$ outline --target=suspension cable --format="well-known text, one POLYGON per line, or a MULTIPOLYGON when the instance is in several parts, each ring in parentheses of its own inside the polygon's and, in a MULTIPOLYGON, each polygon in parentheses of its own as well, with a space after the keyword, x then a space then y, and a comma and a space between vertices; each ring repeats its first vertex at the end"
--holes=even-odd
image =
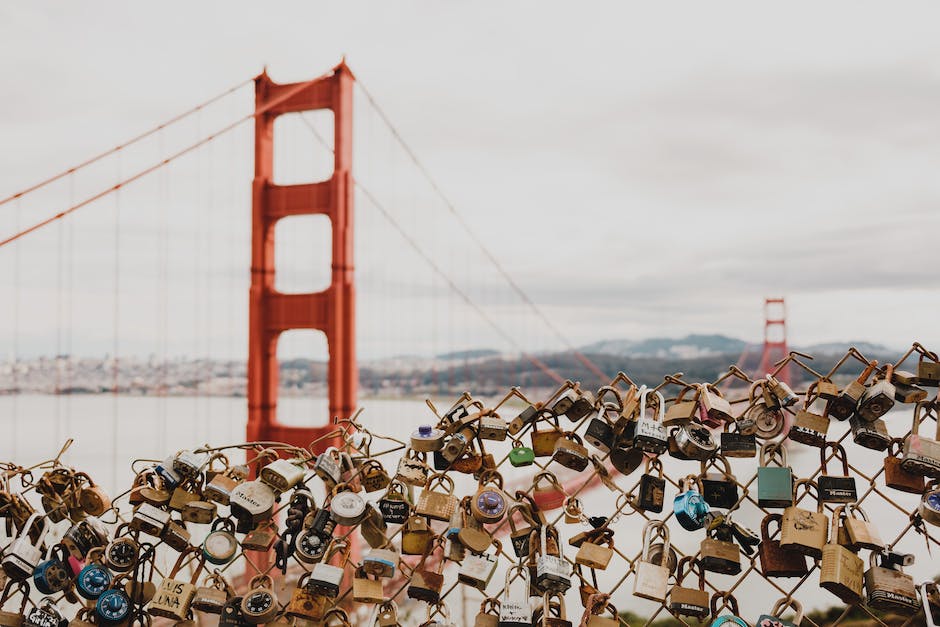
POLYGON ((85 168, 104 158, 122 150, 176 123, 205 108, 251 83, 254 79, 248 79, 191 108, 148 130, 108 150, 98 154, 76 165, 16 193, 0 200, 1 206, 15 199, 26 195, 56 181, 85 168))
POLYGON ((577 349, 574 345, 547 316, 512 277, 467 222, 424 165, 406 142, 401 134, 361 80, 357 77, 357 84, 396 140, 439 197, 458 223, 485 256, 493 265, 515 293, 568 349, 574 354, 576 358, 596 376, 603 380, 612 378, 603 373, 599 368, 577 349))

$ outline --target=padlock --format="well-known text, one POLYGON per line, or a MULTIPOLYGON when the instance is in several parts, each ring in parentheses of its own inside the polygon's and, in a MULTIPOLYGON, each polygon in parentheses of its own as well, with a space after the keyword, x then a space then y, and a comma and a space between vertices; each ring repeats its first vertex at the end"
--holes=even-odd
POLYGON ((140 551, 140 545, 134 538, 129 535, 122 535, 126 530, 129 531, 129 525, 126 523, 116 529, 114 539, 104 548, 104 563, 111 570, 122 573, 130 570, 136 565, 140 551))
POLYGON ((394 601, 387 601, 379 606, 376 621, 378 627, 401 627, 398 618, 397 606, 394 601))
POLYGON ((76 474, 76 480, 84 480, 88 483, 80 490, 78 498, 80 506, 85 513, 91 516, 101 516, 111 508, 111 500, 103 488, 95 483, 87 473, 80 472, 76 474))
POLYGON ((883 463, 884 471, 885 485, 896 490, 914 494, 923 494, 925 486, 925 478, 921 475, 908 472, 903 468, 900 456, 903 440, 896 438, 891 440, 887 451, 887 455, 883 463))
POLYGON ((217 506, 214 502, 199 500, 194 500, 186 503, 180 511, 180 517, 182 521, 198 524, 209 524, 215 519, 217 511, 217 506))
POLYGON ((672 613, 682 616, 690 616, 702 619, 710 613, 710 596, 705 590, 705 578, 704 571, 699 564, 698 587, 694 588, 689 588, 681 586, 687 574, 692 573, 697 562, 692 556, 685 556, 678 562, 675 583, 669 593, 668 607, 672 613))
POLYGON ((329 447, 316 457, 313 466, 313 471, 329 486, 334 485, 341 481, 341 470, 339 453, 335 447, 329 447))
POLYGON ((278 537, 277 528, 275 524, 271 521, 263 521, 248 532, 242 540, 241 545, 244 550, 264 552, 270 551, 278 537))
POLYGON ((534 523, 527 505, 523 503, 516 503, 511 506, 507 512, 507 518, 509 522, 509 535, 514 554, 519 558, 526 558, 529 554, 529 537, 533 530, 534 523), (518 527, 513 514, 517 512, 522 517, 524 524, 518 527))
POLYGON ((615 443, 615 447, 610 451, 609 458, 611 463, 617 471, 626 476, 632 473, 642 465, 645 457, 644 451, 633 446, 632 437, 629 441, 619 437, 615 443))
POLYGON ((866 390, 865 383, 868 378, 877 367, 878 363, 876 360, 868 363, 856 380, 852 381, 843 389, 838 398, 829 401, 828 406, 829 415, 834 418, 841 421, 846 420, 854 414, 860 401, 866 390))
POLYGON ((107 544, 110 534, 107 528, 97 517, 90 516, 85 519, 72 525, 62 537, 61 542, 68 550, 71 555, 77 559, 84 559, 91 550, 103 547, 107 544))
POLYGON ((589 423, 584 435, 584 441, 603 453, 609 453, 613 446, 616 438, 613 427, 605 416, 606 412, 602 409, 598 415, 592 418, 589 423))
POLYGON ((362 567, 366 573, 379 577, 388 578, 394 577, 399 563, 400 555, 390 544, 389 547, 381 548, 372 548, 363 558, 362 567))
POLYGON ((133 609, 133 605, 125 590, 118 588, 111 588, 103 593, 96 601, 94 607, 95 624, 111 626, 124 625, 130 616, 133 609))
POLYGON ((476 553, 468 555, 461 564, 459 569, 457 578, 459 582, 463 583, 484 592, 496 569, 499 555, 501 551, 501 544, 497 539, 492 542, 496 547, 495 554, 483 553, 476 553))
POLYGON ((7 627, 19 627, 22 623, 30 593, 29 585, 24 581, 17 581, 9 579, 3 589, 2 597, 0 595, 0 626, 7 627), (5 609, 9 601, 16 594, 20 594, 22 598, 19 611, 10 611, 5 609))
POLYGON ((204 460, 204 456, 189 450, 180 450, 172 458, 172 469, 184 479, 194 477, 198 475, 201 469, 204 460))
POLYGON ((81 569, 75 578, 74 586, 78 595, 87 600, 95 600, 106 590, 110 587, 113 580, 113 576, 106 566, 101 562, 104 550, 96 547, 89 555, 89 561, 81 569))
POLYGON ((443 447, 445 442, 446 434, 444 430, 435 428, 431 425, 421 425, 411 434, 410 441, 411 449, 420 452, 429 452, 440 451, 443 447))
POLYGON ((51 595, 62 591, 71 586, 73 575, 67 562, 69 554, 65 547, 61 544, 50 545, 45 559, 37 564, 32 573, 34 587, 43 595, 51 595))
POLYGON ((542 525, 538 534, 539 541, 537 546, 531 545, 532 541, 530 537, 530 546, 535 549, 536 557, 536 585, 543 590, 563 594, 571 587, 571 570, 570 563, 564 559, 561 545, 559 541, 557 529, 551 525, 542 525))
POLYGON ((454 493, 454 483, 451 477, 442 473, 436 473, 430 477, 427 487, 423 489, 418 499, 415 510, 417 514, 436 520, 447 521, 456 509, 458 500, 454 493), (437 486, 443 487, 447 491, 434 491, 437 486))
POLYGON ((42 520, 39 513, 32 513, 18 535, 5 549, 2 561, 2 568, 7 577, 13 581, 21 581, 30 577, 42 558, 41 548, 43 541, 51 526, 46 521, 42 520), (30 538, 30 531, 36 523, 41 525, 38 540, 34 543, 30 538))
POLYGON ((720 454, 726 457, 739 458, 751 458, 756 456, 757 452, 756 437, 753 431, 749 433, 745 433, 740 420, 730 423, 724 423, 723 430, 719 435, 719 446, 720 454), (733 425, 735 431, 729 431, 733 425))
POLYGON ((861 558, 846 547, 838 544, 838 522, 843 507, 839 506, 833 513, 832 524, 829 540, 822 549, 820 569, 820 587, 827 589, 846 604, 855 604, 861 600, 863 591, 863 576, 864 564, 861 558))
MULTIPOLYGON (((459 520, 458 527, 454 533, 458 546, 477 554, 482 553, 488 549, 493 542, 493 537, 484 529, 483 524, 472 512, 472 505, 473 497, 465 496, 461 501, 455 514, 459 520)), ((462 561, 462 557, 453 561, 462 561)))
POLYGON ((246 623, 253 624, 262 624, 269 623, 277 614, 279 607, 276 595, 273 589, 273 581, 268 574, 260 574, 253 577, 248 584, 249 589, 244 595, 241 602, 241 612, 246 623))
MULTIPOLYGON (((485 597, 481 603, 479 611, 474 619, 473 627, 499 627, 499 619, 500 603, 497 599, 490 597, 485 597)), ((530 623, 525 627, 531 627, 530 623)))
POLYGON ((734 596, 726 592, 716 592, 712 597, 710 604, 711 616, 714 618, 708 627, 719 627, 725 625, 733 625, 737 627, 749 627, 748 623, 738 616, 739 610, 737 602, 734 596), (720 608, 717 601, 722 601, 722 604, 730 609, 732 613, 731 615, 719 615, 720 608))
MULTIPOLYGON (((68 622, 68 627, 94 627, 96 623, 94 621, 93 609, 91 608, 84 607, 78 609, 73 619, 68 622)), ((3 625, 2 620, 0 620, 0 625, 3 625)))
POLYGON ((546 593, 542 595, 543 601, 541 606, 535 613, 533 620, 533 624, 537 624, 541 627, 572 627, 572 623, 567 618, 565 600, 563 595, 556 593, 546 593))
POLYGON ((470 509, 474 518, 484 524, 495 524, 503 519, 510 503, 510 498, 502 491, 503 479, 501 474, 496 471, 488 471, 480 474, 478 490, 470 502, 470 509))
POLYGON ((304 572, 299 578, 296 586, 291 593, 291 598, 286 609, 286 614, 291 617, 313 621, 321 620, 325 613, 329 600, 326 596, 312 592, 307 585, 311 573, 304 572))
POLYGON ((345 540, 334 538, 328 546, 321 561, 313 565, 310 578, 307 584, 309 590, 315 593, 320 594, 332 599, 338 597, 344 571, 344 566, 348 560, 350 548, 345 540), (339 565, 331 564, 330 560, 338 556, 339 565))
POLYGON ((589 462, 589 453, 580 436, 573 432, 565 432, 556 441, 552 457, 552 460, 570 469, 580 472, 586 468, 589 462))
POLYGON ((583 511, 583 506, 579 499, 569 496, 565 498, 562 507, 564 514, 564 521, 568 524, 574 524, 582 522, 585 519, 583 511))
POLYGON ((540 418, 533 423, 530 433, 532 448, 535 457, 550 457, 554 454, 556 442, 562 437, 563 433, 558 424, 557 417, 550 417, 546 419, 540 418), (548 428, 539 429, 539 424, 547 422, 549 420, 553 421, 548 428))
POLYGON ((866 549, 876 551, 884 551, 885 545, 865 511, 856 503, 845 504, 844 511, 845 517, 843 522, 850 545, 853 550, 866 549))
POLYGON ((868 422, 863 420, 854 414, 849 420, 851 430, 853 437, 853 441, 860 446, 878 451, 884 451, 890 442, 891 438, 884 420, 878 419, 868 422))
POLYGON ((656 455, 663 453, 668 449, 668 439, 669 435, 663 422, 665 415, 665 399, 659 391, 654 392, 657 405, 652 417, 647 416, 647 401, 651 391, 645 386, 641 386, 639 394, 639 414, 637 419, 633 441, 634 447, 651 454, 656 455))
POLYGON ((241 609, 241 604, 243 600, 243 596, 236 596, 228 600, 223 608, 219 621, 218 627, 245 627, 251 625, 245 619, 241 609))
POLYGON ((554 395, 546 404, 546 405, 553 415, 558 416, 566 414, 575 404, 579 398, 578 392, 571 388, 571 384, 569 381, 565 386, 554 395))
POLYGON ((169 574, 161 583, 147 610, 152 616, 174 619, 178 621, 185 620, 189 612, 191 603, 196 591, 196 582, 204 567, 204 561, 201 555, 194 548, 181 552, 169 574), (197 564, 189 581, 177 578, 186 558, 198 555, 197 564))
POLYGON ((710 510, 701 493, 701 483, 699 478, 693 474, 679 480, 679 493, 674 497, 673 508, 676 519, 683 528, 689 531, 694 531, 702 528, 705 523, 705 516, 710 510))
POLYGON ((934 525, 940 526, 940 482, 934 480, 925 489, 918 507, 918 513, 924 521, 934 525))
POLYGON ((532 448, 524 446, 519 439, 512 439, 513 447, 509 453, 509 460, 512 466, 517 467, 523 467, 533 465, 535 458, 535 453, 532 448))
POLYGON ((365 499, 359 494, 351 490, 349 483, 338 483, 331 489, 328 506, 332 518, 336 523, 346 526, 357 526, 365 517, 367 512, 365 499))
POLYGON ((266 484, 258 480, 244 481, 235 487, 230 494, 229 505, 231 513, 238 520, 250 524, 255 524, 271 518, 275 502, 275 495, 273 490, 266 484))
POLYGON ((276 492, 286 492, 301 482, 304 478, 305 472, 302 460, 296 460, 278 459, 262 467, 259 474, 259 479, 270 487, 276 492))
POLYGON ((872 550, 869 557, 870 568, 864 573, 864 585, 866 592, 866 603, 869 607, 886 612, 895 612, 908 616, 915 614, 920 608, 920 601, 912 576, 904 573, 901 567, 888 568, 876 563, 880 553, 872 550))
POLYGON ((443 585, 443 576, 442 571, 444 563, 443 554, 437 562, 437 567, 428 567, 428 561, 438 547, 443 550, 443 542, 439 540, 432 544, 429 551, 424 554, 414 570, 406 592, 408 598, 419 600, 431 604, 438 603, 443 585))
POLYGON ((739 546, 729 539, 718 538, 718 528, 706 530, 706 537, 700 542, 700 565, 703 570, 724 574, 735 575, 741 573, 741 559, 739 546))
POLYGON ((388 526, 378 509, 370 502, 366 502, 366 516, 360 523, 359 528, 363 538, 372 547, 381 547, 386 545, 388 541, 387 533, 388 526))
POLYGON ((757 625, 761 627, 799 627, 803 618, 803 608, 799 601, 791 597, 779 599, 776 603, 769 614, 763 614, 758 618, 757 625), (783 613, 788 607, 793 609, 795 615, 793 620, 786 620, 782 618, 783 613))
POLYGON ((499 600, 499 627, 530 627, 532 623, 532 610, 529 604, 529 569, 520 565, 515 565, 506 569, 506 578, 502 595, 499 600), (512 584, 517 579, 522 579, 522 589, 514 593, 512 584))
POLYGON ((370 579, 368 573, 360 567, 355 570, 353 580, 353 599, 359 603, 377 604, 382 603, 385 599, 382 583, 380 579, 370 579))
POLYGON ((360 472, 361 474, 361 485, 366 493, 371 493, 386 489, 392 480, 380 462, 374 459, 367 459, 363 461, 360 472))
POLYGON ((153 467, 154 472, 161 480, 163 489, 172 490, 183 481, 184 477, 179 472, 174 469, 174 456, 171 455, 153 467))
POLYGON ((667 427, 675 426, 686 423, 694 419, 698 414, 698 402, 697 398, 698 390, 696 387, 686 385, 682 389, 672 403, 666 410, 663 420, 663 424, 667 427), (685 395, 690 392, 692 393, 691 397, 687 399, 685 395))
POLYGON ((894 384, 891 382, 894 366, 888 363, 882 376, 866 389, 861 398, 856 409, 856 414, 864 420, 870 422, 880 418, 894 407, 896 390, 894 384))
POLYGON ((662 521, 650 520, 644 527, 642 535, 643 549, 639 561, 635 563, 636 569, 636 574, 633 591, 634 596, 654 601, 661 602, 665 601, 668 589, 669 570, 666 565, 667 557, 669 553, 670 543, 668 529, 662 521), (654 529, 664 535, 665 549, 658 563, 652 563, 650 552, 654 529))
POLYGON ((423 487, 427 484, 428 478, 430 471, 426 461, 426 453, 408 449, 404 455, 400 458, 394 479, 399 482, 412 486, 423 487))
POLYGON ((57 606, 56 601, 52 597, 46 596, 41 599, 25 616, 24 627, 64 627, 68 622, 61 610, 57 606))
POLYGON ((178 485, 172 491, 168 507, 175 511, 181 511, 186 504, 192 501, 196 501, 200 499, 198 492, 200 488, 200 482, 198 478, 186 478, 178 485))
POLYGON ((855 478, 849 475, 847 456, 845 450, 842 445, 835 442, 827 442, 820 450, 820 464, 823 471, 817 479, 819 500, 824 503, 848 503, 857 501, 858 497, 855 478), (827 452, 830 448, 833 452, 833 457, 842 462, 843 475, 829 475, 827 467, 827 452))
POLYGON ((492 410, 483 414, 479 420, 478 431, 478 437, 483 440, 494 441, 505 441, 508 434, 508 424, 492 410))
POLYGON ((809 493, 810 488, 817 490, 817 510, 813 511, 801 508, 796 505, 791 505, 784 510, 781 522, 781 530, 780 547, 785 550, 793 550, 816 559, 820 558, 826 545, 829 520, 823 510, 823 502, 818 499, 818 487, 815 482, 808 480, 799 480, 794 485, 793 490, 794 494, 793 503, 799 503, 799 488, 804 485, 809 493))
POLYGON ((700 409, 699 416, 705 426, 712 428, 720 427, 723 423, 733 421, 733 411, 729 402, 722 395, 719 389, 713 385, 709 384, 698 384, 698 401, 700 406, 704 411, 700 409))
POLYGON ((191 535, 184 525, 174 520, 170 519, 159 537, 168 545, 176 551, 182 551, 187 550, 190 546, 191 535))
POLYGON ((787 422, 776 398, 769 390, 767 386, 767 381, 762 379, 753 383, 749 389, 748 400, 749 404, 745 414, 746 422, 753 431, 755 436, 764 440, 775 438, 782 433, 787 426, 787 422))
POLYGON ((527 403, 525 408, 509 423, 508 432, 510 435, 514 436, 524 429, 524 427, 536 420, 539 415, 539 410, 534 406, 527 403))
POLYGON ((918 384, 930 387, 938 387, 940 384, 940 361, 935 353, 924 350, 919 350, 919 358, 917 370, 917 376, 918 384))
POLYGON ((608 528, 601 533, 596 533, 581 543, 576 554, 575 559, 575 563, 597 570, 606 570, 607 567, 614 554, 614 550, 613 531, 608 528))
POLYGON ((710 507, 724 509, 733 509, 738 502, 739 494, 737 480, 733 474, 728 460, 721 456, 717 456, 708 461, 701 464, 702 469, 701 474, 702 497, 710 507), (717 473, 705 471, 710 467, 716 467, 719 462, 722 466, 717 473))
POLYGON ((718 442, 714 438, 710 430, 696 422, 690 422, 671 428, 668 443, 669 454, 677 459, 688 460, 706 460, 715 455, 719 448, 718 442))
POLYGON ((446 441, 442 450, 434 452, 435 464, 435 469, 441 471, 445 471, 467 452, 470 448, 472 442, 476 439, 477 433, 476 426, 472 424, 464 426, 458 431, 450 436, 446 441), (443 465, 438 462, 438 457, 443 459, 443 465))
POLYGON ((787 463, 787 452, 783 444, 766 443, 761 446, 758 471, 757 472, 758 494, 758 505, 763 508, 784 508, 793 505, 793 477, 792 470, 787 463), (771 462, 779 464, 775 467, 770 466, 771 462))
POLYGON ((642 510, 661 514, 664 506, 664 495, 666 484, 663 474, 662 464, 658 458, 651 457, 646 459, 646 469, 639 482, 637 493, 636 505, 642 510), (654 470, 656 475, 651 474, 654 470))
POLYGON ((827 402, 838 398, 839 394, 838 386, 828 377, 821 377, 815 381, 816 391, 819 397, 827 402))
POLYGON ((245 478, 232 468, 227 468, 219 473, 214 475, 207 483, 203 491, 203 497, 207 500, 214 502, 221 505, 228 505, 231 493, 239 483, 243 482, 245 478))
POLYGON ((231 597, 231 587, 221 574, 217 573, 213 573, 207 577, 202 586, 198 587, 192 600, 191 607, 195 610, 212 614, 220 615, 225 604, 231 597))
POLYGON ((826 407, 821 414, 812 410, 812 406, 819 397, 816 391, 816 385, 815 381, 807 390, 803 407, 798 410, 789 431, 788 438, 793 441, 812 446, 821 447, 825 444, 830 422, 826 407))
POLYGON ((215 565, 224 565, 230 562, 235 556, 239 548, 239 543, 234 534, 235 526, 228 518, 220 518, 213 522, 210 532, 205 538, 202 544, 202 552, 206 561, 215 565))
POLYGON ((937 627, 940 614, 940 588, 932 579, 928 579, 919 585, 918 589, 920 594, 922 606, 927 627, 937 627))
POLYGON ((411 506, 405 496, 405 492, 403 484, 398 481, 393 481, 389 485, 385 495, 378 501, 378 509, 384 521, 389 524, 403 524, 409 517, 411 510, 411 506))
POLYGON ((781 407, 789 407, 798 403, 799 399, 787 383, 778 379, 770 373, 764 376, 767 383, 767 388, 775 398, 781 407))
POLYGON ((774 513, 764 516, 761 525, 761 542, 758 549, 761 572, 767 577, 802 577, 808 573, 808 568, 806 562, 806 556, 800 551, 781 548, 779 538, 771 539, 769 526, 772 521, 777 523, 778 529, 782 529, 782 515, 778 513, 774 513))
POLYGON ((428 551, 434 538, 434 533, 430 528, 426 519, 420 516, 411 516, 406 521, 403 527, 401 545, 402 553, 409 555, 423 555, 428 551))
MULTIPOLYGON (((922 410, 928 409, 935 415, 936 402, 923 402, 915 405, 912 428, 911 433, 906 436, 902 450, 901 467, 907 472, 933 478, 940 478, 940 438, 936 434, 934 439, 924 437, 919 434, 922 410)), ((940 422, 938 422, 938 433, 940 433, 940 422)))

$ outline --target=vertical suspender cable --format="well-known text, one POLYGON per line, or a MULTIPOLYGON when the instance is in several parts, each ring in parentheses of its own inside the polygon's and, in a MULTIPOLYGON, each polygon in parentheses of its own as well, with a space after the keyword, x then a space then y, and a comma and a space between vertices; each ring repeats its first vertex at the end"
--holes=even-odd
MULTIPOLYGON (((120 255, 121 251, 120 242, 121 233, 120 214, 120 203, 121 193, 119 188, 114 195, 114 230, 113 307, 113 365, 111 445, 112 486, 116 486, 118 479, 118 465, 117 461, 118 445, 118 431, 119 421, 118 414, 120 377, 119 364, 120 304, 120 255)), ((120 158, 118 158, 118 167, 117 180, 121 180, 120 165, 120 158)))

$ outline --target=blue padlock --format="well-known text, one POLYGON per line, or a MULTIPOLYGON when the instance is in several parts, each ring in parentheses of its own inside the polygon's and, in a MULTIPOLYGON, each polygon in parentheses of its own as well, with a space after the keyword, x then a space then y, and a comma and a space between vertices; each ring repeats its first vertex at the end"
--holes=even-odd
POLYGON ((33 579, 36 589, 44 595, 53 595, 67 588, 71 581, 73 574, 68 563, 69 554, 65 546, 60 543, 51 547, 47 559, 39 563, 33 571, 33 579))
POLYGON ((99 596, 95 606, 95 615, 99 624, 109 626, 122 624, 129 618, 131 611, 131 605, 130 600, 124 590, 117 588, 113 588, 106 591, 99 596))
POLYGON ((110 586, 113 578, 111 572, 101 564, 97 563, 90 563, 82 568, 77 577, 75 586, 78 593, 81 597, 90 600, 97 600, 110 586))
POLYGON ((710 508, 701 493, 700 479, 694 475, 690 475, 680 480, 679 485, 680 492, 674 499, 674 512, 677 520, 682 527, 690 532, 703 528, 705 524, 705 516, 710 512, 710 508))
POLYGON ((174 468, 174 457, 170 456, 154 467, 155 472, 162 478, 164 488, 171 491, 177 487, 182 481, 183 477, 174 468))

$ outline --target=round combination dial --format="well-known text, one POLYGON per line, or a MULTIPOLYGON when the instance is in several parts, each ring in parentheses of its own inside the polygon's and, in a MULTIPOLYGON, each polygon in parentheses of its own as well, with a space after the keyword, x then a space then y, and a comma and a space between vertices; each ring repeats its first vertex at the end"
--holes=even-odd
POLYGON ((128 598, 122 590, 116 589, 111 589, 104 592, 98 599, 95 606, 95 613, 101 624, 106 625, 116 625, 126 620, 130 613, 130 603, 128 598))
POLYGON ((261 589, 249 592, 242 600, 241 609, 245 620, 250 623, 256 624, 267 622, 277 611, 277 605, 273 593, 268 590, 261 589))
POLYGON ((235 537, 231 533, 224 531, 215 531, 207 535, 203 544, 203 552, 207 561, 217 565, 222 565, 227 563, 232 560, 238 549, 238 543, 235 537))
POLYGON ((138 556, 139 548, 136 542, 128 538, 119 538, 107 546, 105 553, 105 560, 109 567, 118 572, 126 572, 133 568, 136 563, 138 556))
POLYGON ((105 569, 95 564, 84 567, 80 572, 77 579, 76 586, 78 593, 83 597, 87 599, 96 599, 107 590, 111 583, 112 579, 111 574, 105 569))

